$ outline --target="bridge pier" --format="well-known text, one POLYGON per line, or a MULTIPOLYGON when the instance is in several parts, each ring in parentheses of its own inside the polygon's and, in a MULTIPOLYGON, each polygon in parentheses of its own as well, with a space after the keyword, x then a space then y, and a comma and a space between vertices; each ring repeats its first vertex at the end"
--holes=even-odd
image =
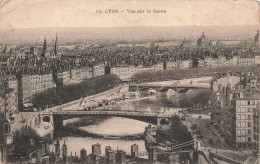
POLYGON ((150 145, 149 148, 148 157, 151 162, 155 162, 156 164, 157 158, 157 147, 152 145, 150 145))
POLYGON ((200 150, 200 143, 201 145, 200 141, 199 141, 195 139, 194 140, 194 145, 193 150, 191 156, 193 158, 191 158, 194 162, 194 160, 197 161, 198 161, 198 150, 200 150))
POLYGON ((63 127, 63 120, 64 120, 62 115, 54 115, 53 118, 54 125, 54 129, 58 128, 63 127))

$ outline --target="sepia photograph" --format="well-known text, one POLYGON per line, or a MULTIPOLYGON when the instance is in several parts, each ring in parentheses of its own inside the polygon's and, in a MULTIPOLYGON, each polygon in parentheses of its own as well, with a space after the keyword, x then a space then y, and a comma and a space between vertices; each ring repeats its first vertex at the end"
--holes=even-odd
POLYGON ((260 1, 254 0, 0 0, 0 164, 260 164, 260 1))

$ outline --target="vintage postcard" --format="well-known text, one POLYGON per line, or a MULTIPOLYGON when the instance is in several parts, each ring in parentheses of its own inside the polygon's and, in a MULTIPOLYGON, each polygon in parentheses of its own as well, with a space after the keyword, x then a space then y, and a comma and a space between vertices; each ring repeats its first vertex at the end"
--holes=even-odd
POLYGON ((9 164, 153 164, 226 164, 230 163, 243 164, 260 164, 260 3, 256 0, 56 0, 0 0, 0 163, 9 164))

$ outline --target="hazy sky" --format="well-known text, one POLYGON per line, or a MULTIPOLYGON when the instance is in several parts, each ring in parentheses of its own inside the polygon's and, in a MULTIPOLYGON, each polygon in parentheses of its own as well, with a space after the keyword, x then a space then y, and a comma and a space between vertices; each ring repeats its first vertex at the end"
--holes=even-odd
POLYGON ((259 3, 253 0, 2 0, 0 3, 0 28, 27 28, 50 27, 106 27, 129 26, 170 26, 193 25, 259 25, 260 18, 259 3), (131 9, 135 10, 142 9, 161 9, 166 10, 167 14, 131 14, 127 13, 127 9, 131 9), (119 9, 119 14, 97 14, 96 9, 119 9))

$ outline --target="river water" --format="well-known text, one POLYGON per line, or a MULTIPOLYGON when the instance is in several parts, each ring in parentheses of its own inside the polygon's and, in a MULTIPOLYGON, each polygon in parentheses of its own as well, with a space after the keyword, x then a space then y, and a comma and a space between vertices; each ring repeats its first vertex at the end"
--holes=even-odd
POLYGON ((104 137, 88 137, 74 136, 70 136, 62 137, 60 140, 61 144, 65 141, 68 147, 68 153, 72 152, 74 156, 74 153, 79 154, 80 149, 84 148, 89 153, 91 153, 92 145, 97 143, 101 144, 101 153, 104 154, 104 150, 106 146, 111 146, 113 150, 119 149, 123 150, 129 154, 131 150, 131 145, 136 144, 139 146, 139 152, 145 152, 145 144, 143 140, 139 139, 122 139, 119 137, 128 136, 133 136, 144 133, 144 128, 149 124, 144 122, 130 119, 126 118, 116 117, 112 117, 106 118, 100 123, 94 124, 92 125, 79 127, 81 130, 104 137))
MULTIPOLYGON (((137 144, 139 147, 139 152, 146 152, 144 140, 140 139, 129 139, 124 136, 137 136, 143 133, 148 123, 127 118, 113 117, 104 118, 100 117, 100 121, 91 123, 87 125, 83 125, 77 124, 76 128, 82 131, 99 136, 98 138, 92 135, 82 136, 76 136, 72 135, 66 136, 59 138, 61 145, 65 141, 68 147, 68 154, 73 153, 79 155, 81 149, 84 148, 89 155, 91 153, 92 145, 97 143, 101 144, 101 153, 104 154, 105 146, 111 146, 113 150, 119 149, 123 150, 128 154, 130 153, 132 144, 137 144)), ((124 103, 118 105, 115 109, 125 110, 148 111, 152 111, 175 110, 174 107, 178 107, 178 100, 186 96, 194 96, 199 92, 204 90, 194 90, 189 92, 182 95, 175 96, 171 96, 167 95, 167 92, 157 92, 154 96, 150 96, 146 99, 124 102, 124 103)), ((68 120, 67 123, 71 122, 83 121, 80 119, 76 119, 72 120, 68 120)), ((144 157, 147 158, 147 156, 144 157)))

